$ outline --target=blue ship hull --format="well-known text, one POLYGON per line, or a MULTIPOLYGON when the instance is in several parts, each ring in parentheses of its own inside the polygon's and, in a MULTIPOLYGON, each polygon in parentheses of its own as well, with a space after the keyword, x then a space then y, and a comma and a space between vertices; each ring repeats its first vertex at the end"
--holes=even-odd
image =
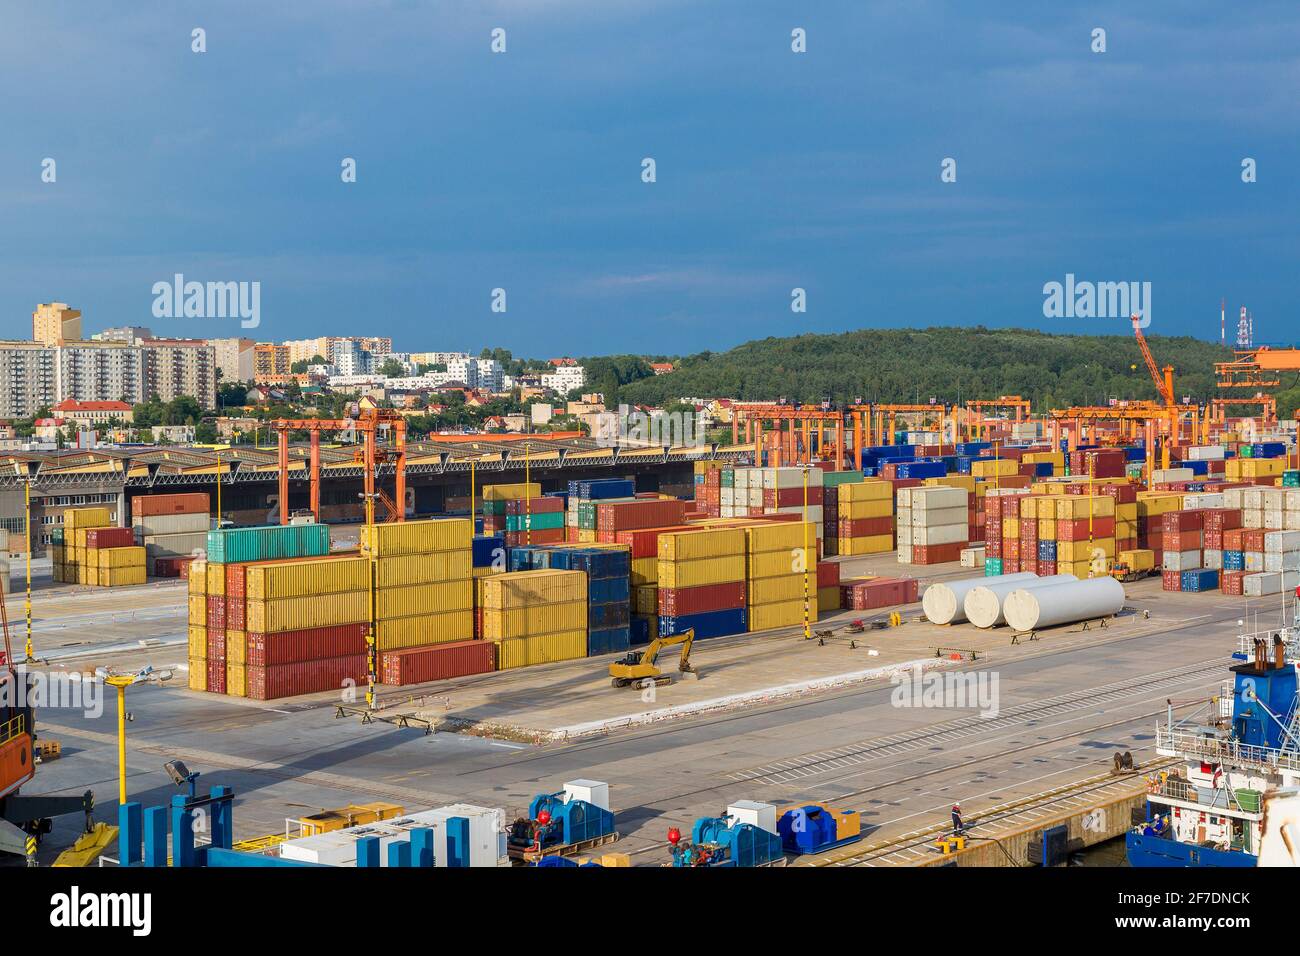
POLYGON ((1126 837, 1126 851, 1129 864, 1134 867, 1255 867, 1258 859, 1255 855, 1239 851, 1227 851, 1180 843, 1167 837, 1129 832, 1126 837))

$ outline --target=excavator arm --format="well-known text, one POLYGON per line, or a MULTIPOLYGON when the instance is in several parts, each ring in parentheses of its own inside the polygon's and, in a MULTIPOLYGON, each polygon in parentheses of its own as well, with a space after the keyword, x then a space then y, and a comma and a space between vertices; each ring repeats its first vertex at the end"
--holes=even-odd
POLYGON ((695 635, 693 627, 679 634, 657 637, 642 651, 632 651, 625 657, 609 664, 609 672, 615 686, 622 686, 648 679, 660 683, 667 683, 672 679, 666 677, 656 665, 657 656, 665 648, 681 645, 681 652, 678 669, 682 673, 695 673, 689 659, 695 635))

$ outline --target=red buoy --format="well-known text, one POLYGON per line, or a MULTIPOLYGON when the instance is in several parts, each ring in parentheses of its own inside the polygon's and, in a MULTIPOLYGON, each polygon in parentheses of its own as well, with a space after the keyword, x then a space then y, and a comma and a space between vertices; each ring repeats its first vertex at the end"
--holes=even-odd
POLYGON ((680 842, 681 834, 678 828, 673 827, 668 830, 667 837, 668 841, 671 845, 676 846, 680 842))

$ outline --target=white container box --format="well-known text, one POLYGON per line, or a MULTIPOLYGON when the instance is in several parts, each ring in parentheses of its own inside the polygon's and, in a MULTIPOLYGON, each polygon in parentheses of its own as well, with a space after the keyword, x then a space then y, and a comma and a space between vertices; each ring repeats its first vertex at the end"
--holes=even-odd
POLYGON ((1163 555, 1163 570, 1174 571, 1180 571, 1198 569, 1202 567, 1202 551, 1198 549, 1180 552, 1165 551, 1163 555))
POLYGON ((922 509, 914 506, 911 512, 910 524, 914 527, 931 527, 958 524, 966 524, 969 519, 969 513, 965 505, 957 507, 922 509))
POLYGON ((1203 552, 1203 567, 1209 569, 1222 570, 1223 564, 1223 554, 1222 550, 1216 549, 1205 549, 1203 552))
POLYGON ((747 800, 740 800, 728 806, 727 815, 734 818, 738 822, 752 825, 760 829, 773 834, 777 833, 777 817, 775 805, 747 800))
POLYGON ((965 523, 958 525, 946 525, 930 527, 912 527, 911 545, 916 546, 928 546, 961 543, 968 543, 969 527, 965 523))
POLYGON ((607 783, 584 779, 564 783, 565 803, 574 800, 580 800, 598 807, 606 811, 610 810, 609 799, 609 787, 607 783))
POLYGON ((1300 531, 1287 531, 1283 530, 1267 532, 1264 536, 1265 553, 1277 553, 1292 552, 1300 550, 1300 531))
POLYGON ((1255 552, 1244 552, 1244 570, 1248 572, 1252 572, 1256 573, 1265 571, 1265 556, 1263 552, 1255 552))

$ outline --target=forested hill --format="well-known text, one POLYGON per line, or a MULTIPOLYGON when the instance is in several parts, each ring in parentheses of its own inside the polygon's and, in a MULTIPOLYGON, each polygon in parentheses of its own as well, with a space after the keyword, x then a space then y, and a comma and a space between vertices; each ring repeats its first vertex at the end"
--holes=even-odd
MULTIPOLYGON (((679 359, 675 372, 620 384, 618 400, 659 405, 684 397, 726 397, 751 400, 784 398, 798 402, 872 400, 887 402, 946 401, 1017 393, 1033 401, 1035 410, 1079 404, 1103 404, 1110 398, 1156 398, 1156 391, 1133 335, 1102 336, 1060 335, 1020 329, 992 329, 978 327, 870 330, 755 340, 721 353, 705 352, 679 359)), ((1148 341, 1158 365, 1173 364, 1177 396, 1190 395, 1202 400, 1215 396, 1214 362, 1232 358, 1230 349, 1192 338, 1151 336, 1148 341)))

